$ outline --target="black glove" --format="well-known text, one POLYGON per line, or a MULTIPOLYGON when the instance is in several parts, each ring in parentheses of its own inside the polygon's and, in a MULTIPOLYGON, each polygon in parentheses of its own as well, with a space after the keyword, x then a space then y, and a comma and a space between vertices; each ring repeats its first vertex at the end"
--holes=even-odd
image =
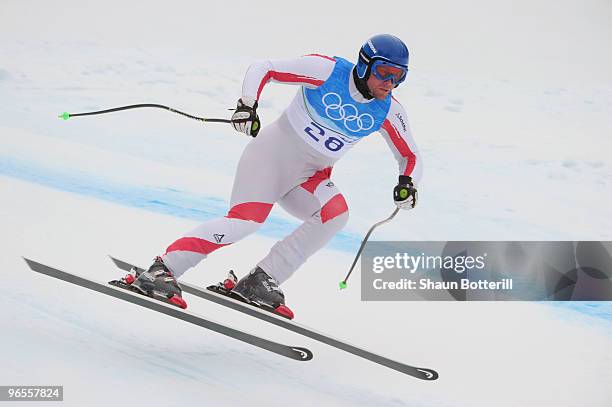
POLYGON ((232 126, 238 131, 254 137, 256 137, 260 129, 260 121, 256 111, 258 105, 257 101, 251 100, 247 98, 240 98, 237 103, 237 107, 232 116, 232 126))
POLYGON ((398 185, 393 189, 393 196, 395 205, 399 208, 406 209, 410 209, 414 208, 417 202, 418 194, 411 177, 409 176, 399 175, 398 185))

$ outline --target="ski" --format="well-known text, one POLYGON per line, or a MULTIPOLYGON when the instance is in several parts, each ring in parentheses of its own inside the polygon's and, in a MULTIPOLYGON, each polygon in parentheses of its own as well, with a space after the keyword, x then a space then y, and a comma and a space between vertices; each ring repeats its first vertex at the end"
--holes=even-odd
POLYGON ((183 310, 177 307, 129 290, 98 282, 73 274, 24 258, 27 264, 33 271, 114 297, 173 317, 216 332, 269 351, 295 360, 302 361, 312 360, 313 355, 311 351, 302 347, 292 347, 261 338, 239 330, 211 321, 191 312, 183 310))
MULTIPOLYGON (((347 352, 413 377, 424 380, 436 380, 439 376, 437 372, 431 369, 411 366, 385 357, 360 348, 343 341, 319 332, 281 316, 234 299, 208 290, 189 283, 178 281, 183 291, 198 297, 202 298, 273 324, 347 352)), ((113 257, 109 256, 118 268, 127 272, 134 268, 139 272, 145 271, 143 269, 113 257)))

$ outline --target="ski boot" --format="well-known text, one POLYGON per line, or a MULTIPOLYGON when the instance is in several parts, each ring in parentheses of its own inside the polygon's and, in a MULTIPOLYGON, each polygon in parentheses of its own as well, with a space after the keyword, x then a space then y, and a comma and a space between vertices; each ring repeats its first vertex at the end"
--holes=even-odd
MULTIPOLYGON (((235 284, 229 293, 229 295, 242 301, 262 308, 280 315, 289 319, 293 319, 294 315, 290 308, 285 305, 285 297, 276 280, 259 267, 257 267, 235 284)), ((224 285, 228 282, 227 278, 224 285)))
POLYGON ((136 268, 132 268, 128 274, 121 281, 133 290, 143 294, 169 303, 183 309, 187 308, 187 304, 182 297, 182 291, 178 283, 169 269, 164 264, 160 257, 156 257, 154 262, 147 271, 139 272, 136 268))

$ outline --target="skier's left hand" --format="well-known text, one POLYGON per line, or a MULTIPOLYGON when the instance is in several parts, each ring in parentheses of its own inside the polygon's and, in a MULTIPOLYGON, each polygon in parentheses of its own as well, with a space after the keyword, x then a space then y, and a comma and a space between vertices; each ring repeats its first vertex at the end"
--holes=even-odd
POLYGON ((398 185, 394 188, 393 192, 393 196, 395 205, 399 208, 408 210, 414 208, 417 202, 418 195, 417 190, 410 176, 400 175, 399 178, 398 185))

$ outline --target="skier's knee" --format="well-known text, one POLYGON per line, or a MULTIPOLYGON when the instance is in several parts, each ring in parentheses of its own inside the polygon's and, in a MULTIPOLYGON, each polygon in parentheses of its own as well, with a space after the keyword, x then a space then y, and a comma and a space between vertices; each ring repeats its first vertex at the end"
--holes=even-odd
POLYGON ((232 206, 226 216, 228 218, 255 222, 261 224, 266 220, 273 206, 271 203, 259 202, 246 202, 232 206))
POLYGON ((335 225, 341 230, 346 224, 348 220, 348 207, 346 202, 344 198, 340 193, 328 201, 321 209, 320 214, 321 218, 321 222, 324 224, 332 222, 335 225))
POLYGON ((231 236, 232 238, 232 242, 235 242, 239 240, 257 232, 263 224, 252 221, 247 221, 239 219, 235 219, 229 218, 228 229, 228 237, 231 236))

